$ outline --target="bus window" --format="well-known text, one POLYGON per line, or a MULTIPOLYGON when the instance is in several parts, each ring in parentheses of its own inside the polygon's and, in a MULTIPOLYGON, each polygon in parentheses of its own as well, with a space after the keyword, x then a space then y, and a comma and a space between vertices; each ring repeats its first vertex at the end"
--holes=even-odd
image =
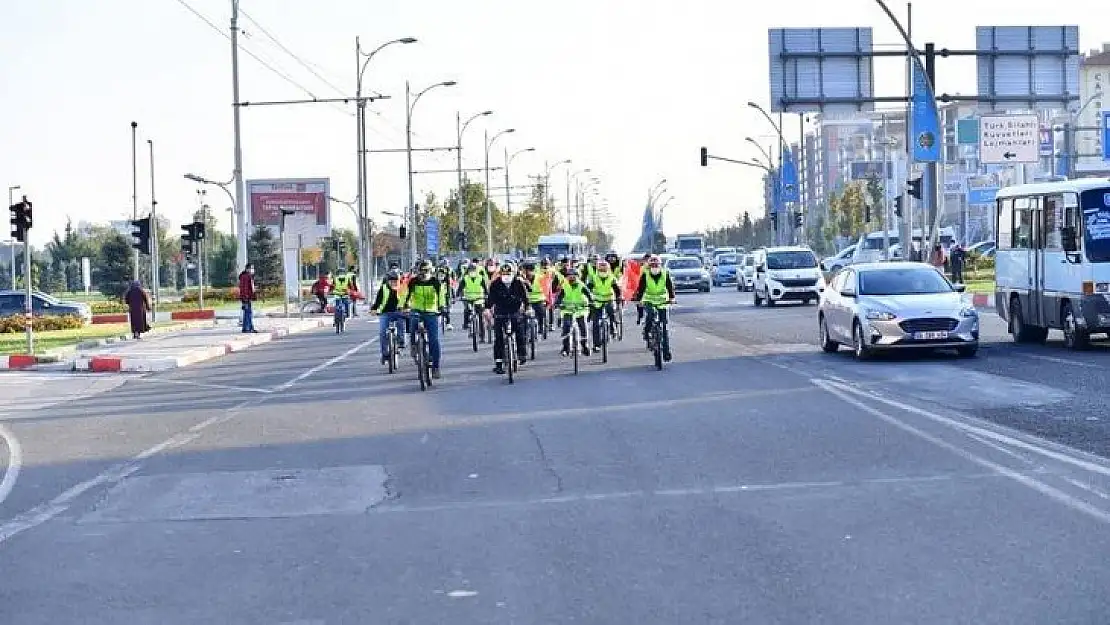
POLYGON ((998 216, 996 228, 997 236, 997 240, 996 245, 998 249, 1010 249, 1012 246, 1012 215, 1013 199, 1006 198, 997 201, 997 212, 998 216))
POLYGON ((1078 251, 1080 247, 1081 219, 1081 212, 1079 202, 1079 197, 1077 193, 1070 192, 1063 195, 1064 212, 1063 213, 1062 236, 1061 244, 1063 249, 1071 251, 1078 251))
POLYGON ((1084 220, 1084 243, 1087 259, 1091 262, 1110 262, 1110 188, 1084 191, 1081 196, 1081 204, 1084 220))
POLYGON ((1012 247, 1015 249, 1031 249, 1033 246, 1033 203, 1031 198, 1025 197, 1020 198, 1015 198, 1014 203, 1012 223, 1013 239, 1012 247))
POLYGON ((1044 248, 1051 250, 1062 250, 1062 230, 1064 218, 1064 207, 1062 195, 1046 196, 1043 201, 1043 218, 1044 248))

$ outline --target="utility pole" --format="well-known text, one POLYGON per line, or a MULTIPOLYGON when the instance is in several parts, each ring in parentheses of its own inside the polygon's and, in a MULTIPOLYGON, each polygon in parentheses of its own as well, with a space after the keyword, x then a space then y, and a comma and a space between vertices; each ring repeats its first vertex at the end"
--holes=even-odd
POLYGON ((406 146, 408 189, 408 203, 406 214, 409 225, 407 235, 410 239, 410 256, 408 265, 402 262, 402 268, 412 266, 418 255, 417 239, 415 229, 416 223, 412 154, 412 103, 410 82, 406 80, 405 87, 406 119, 406 146))
POLYGON ((151 271, 153 295, 152 318, 156 315, 159 302, 159 234, 157 222, 157 203, 155 191, 155 175, 153 139, 148 139, 150 158, 151 204, 151 271))
POLYGON ((235 203, 237 210, 236 218, 237 228, 237 269, 241 270, 245 267, 248 257, 247 252, 249 229, 246 216, 247 208, 244 195, 243 169, 241 139, 240 106, 238 51, 238 36, 239 32, 238 25, 239 0, 231 0, 232 7, 230 25, 232 76, 234 161, 233 182, 235 186, 235 203))
MULTIPOLYGON (((137 179, 137 122, 132 121, 131 126, 132 160, 132 175, 133 181, 132 196, 133 214, 132 219, 137 220, 138 216, 137 179)), ((138 281, 139 275, 140 253, 136 248, 133 255, 133 280, 138 281)), ((14 287, 14 277, 13 279, 13 289, 14 287)))
POLYGON ((512 213, 511 208, 511 192, 510 185, 509 164, 510 156, 506 146, 504 149, 505 175, 505 189, 506 215, 508 223, 509 233, 509 249, 510 255, 515 250, 512 213))

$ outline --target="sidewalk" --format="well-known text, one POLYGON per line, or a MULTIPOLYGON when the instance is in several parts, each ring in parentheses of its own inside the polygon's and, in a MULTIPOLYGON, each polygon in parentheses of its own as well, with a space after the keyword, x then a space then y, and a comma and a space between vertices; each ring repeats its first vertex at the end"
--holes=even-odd
POLYGON ((305 319, 264 318, 256 321, 257 334, 243 334, 237 324, 231 322, 205 328, 197 328, 136 341, 80 349, 62 366, 66 369, 81 372, 151 372, 174 369, 221 357, 287 336, 331 325, 331 318, 305 319))

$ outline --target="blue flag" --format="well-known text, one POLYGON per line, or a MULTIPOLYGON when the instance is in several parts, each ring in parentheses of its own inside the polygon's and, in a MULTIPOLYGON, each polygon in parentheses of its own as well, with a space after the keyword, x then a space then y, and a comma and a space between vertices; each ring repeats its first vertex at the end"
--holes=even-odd
POLYGON ((927 82, 926 77, 916 61, 913 65, 913 90, 911 98, 911 125, 913 141, 912 154, 914 162, 930 162, 935 163, 941 160, 940 132, 935 97, 927 82))
POLYGON ((788 203, 799 202, 799 179, 797 167, 793 157, 793 153, 788 147, 784 145, 782 150, 781 159, 781 201, 788 203))

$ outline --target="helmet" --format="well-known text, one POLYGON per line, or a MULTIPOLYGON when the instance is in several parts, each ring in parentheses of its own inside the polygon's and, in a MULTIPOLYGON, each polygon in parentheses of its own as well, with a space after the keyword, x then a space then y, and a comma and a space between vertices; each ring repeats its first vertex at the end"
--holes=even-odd
POLYGON ((396 281, 400 279, 400 275, 398 271, 394 270, 390 270, 386 276, 386 281, 396 281))
POLYGON ((502 264, 501 264, 499 269, 501 274, 512 274, 514 271, 513 265, 507 262, 502 264))
POLYGON ((550 266, 550 258, 546 256, 541 260, 541 266, 546 267, 550 266))
POLYGON ((419 264, 419 269, 422 271, 432 271, 434 267, 430 260, 425 260, 419 264))
POLYGON ((618 263, 620 259, 620 255, 614 251, 610 251, 604 256, 605 260, 612 264, 618 263))
POLYGON ((530 261, 525 261, 521 266, 521 270, 531 272, 535 271, 536 267, 535 263, 530 261))
POLYGON ((605 272, 609 271, 610 267, 608 261, 604 260, 600 260, 597 264, 597 270, 600 271, 605 272))
POLYGON ((588 262, 593 263, 595 263, 599 260, 600 256, 596 253, 591 253, 588 258, 588 262))

